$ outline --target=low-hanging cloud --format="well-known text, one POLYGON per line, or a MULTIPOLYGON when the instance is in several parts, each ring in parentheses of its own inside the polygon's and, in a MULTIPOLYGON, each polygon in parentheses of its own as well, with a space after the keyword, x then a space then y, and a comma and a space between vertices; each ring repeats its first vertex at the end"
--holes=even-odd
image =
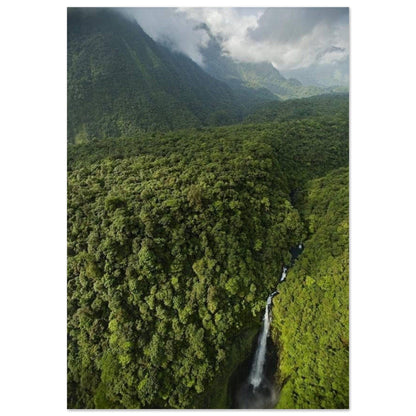
POLYGON ((349 8, 178 8, 131 8, 123 11, 134 17, 146 32, 155 40, 166 43, 173 49, 184 53, 199 64, 203 64, 201 49, 208 44, 209 36, 206 30, 202 30, 203 24, 207 26, 211 34, 218 40, 224 53, 241 62, 271 62, 278 70, 290 70, 323 64, 327 65, 345 60, 349 55, 349 8))
POLYGON ((206 46, 209 40, 208 34, 204 31, 194 29, 197 22, 191 20, 184 13, 179 13, 177 8, 157 8, 125 8, 119 9, 122 14, 127 15, 135 19, 146 33, 155 40, 168 46, 174 50, 183 53, 200 65, 203 65, 203 59, 199 48, 206 46))

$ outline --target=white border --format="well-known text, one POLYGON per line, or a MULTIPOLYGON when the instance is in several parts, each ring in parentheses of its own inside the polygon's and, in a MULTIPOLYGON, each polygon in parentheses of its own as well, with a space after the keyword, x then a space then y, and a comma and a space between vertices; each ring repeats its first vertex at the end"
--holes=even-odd
MULTIPOLYGON (((66 259, 65 243, 66 235, 66 6, 195 6, 196 2, 182 1, 127 1, 120 4, 113 1, 91 1, 65 2, 41 0, 10 2, 2 6, 1 33, 1 87, 2 115, 0 147, 1 199, 0 203, 1 267, 0 315, 1 319, 1 414, 60 415, 66 413, 66 289, 65 285, 66 259)), ((260 4, 244 1, 208 2, 198 4, 212 6, 350 6, 351 38, 351 363, 351 413, 359 415, 408 414, 413 407, 415 360, 414 322, 415 270, 412 263, 415 228, 415 138, 413 122, 415 117, 414 50, 415 34, 411 2, 397 0, 393 2, 333 1, 264 1, 260 4)), ((291 411, 278 411, 284 415, 291 411)), ((326 414, 338 413, 328 410, 326 414)))

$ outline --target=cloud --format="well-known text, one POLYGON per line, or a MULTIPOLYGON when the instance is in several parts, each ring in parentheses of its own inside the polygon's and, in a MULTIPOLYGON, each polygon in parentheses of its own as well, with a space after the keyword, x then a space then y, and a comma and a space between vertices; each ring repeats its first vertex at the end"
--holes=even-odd
POLYGON ((202 65, 202 56, 199 48, 206 46, 209 40, 208 34, 204 31, 194 29, 198 22, 190 20, 185 14, 181 13, 175 8, 125 8, 119 9, 121 13, 135 19, 146 33, 156 41, 164 44, 176 51, 183 53, 188 56, 198 64, 202 65))
POLYGON ((343 60, 349 55, 349 8, 272 8, 266 10, 259 20, 257 28, 249 33, 247 43, 251 43, 253 47, 248 54, 238 50, 233 51, 234 56, 240 55, 244 59, 261 59, 266 57, 280 69, 293 69, 305 67, 315 64, 328 64, 343 60), (259 48, 254 48, 255 44, 259 48))
POLYGON ((348 40, 349 36, 348 9, 344 8, 270 8, 265 10, 254 9, 251 14, 243 15, 236 9, 180 9, 191 18, 203 21, 208 25, 212 33, 220 39, 224 51, 237 60, 248 62, 259 62, 266 61, 271 62, 279 69, 292 69, 304 67, 319 63, 327 64, 344 59, 348 54, 349 45, 348 40))
POLYGON ((239 61, 248 62, 271 62, 278 70, 292 70, 321 64, 326 65, 345 60, 349 55, 349 8, 178 8, 134 8, 124 10, 132 15, 149 35, 156 40, 169 44, 173 49, 184 53, 199 64, 203 62, 200 49, 207 45, 209 36, 206 30, 201 30, 201 24, 205 24, 220 44, 224 53, 239 61))
POLYGON ((244 39, 247 35, 248 31, 256 29, 260 18, 264 12, 264 9, 250 8, 179 8, 178 13, 185 15, 190 21, 205 23, 209 28, 212 34, 220 39, 225 44, 236 39, 244 39))

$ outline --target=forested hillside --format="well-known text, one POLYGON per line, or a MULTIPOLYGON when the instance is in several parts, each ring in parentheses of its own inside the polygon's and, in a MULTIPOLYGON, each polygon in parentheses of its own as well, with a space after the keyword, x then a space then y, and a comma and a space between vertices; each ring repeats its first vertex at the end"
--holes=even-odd
POLYGON ((349 268, 348 211, 348 167, 333 171, 322 178, 313 180, 308 183, 304 192, 300 211, 306 225, 309 236, 305 243, 304 251, 288 274, 286 282, 280 286, 280 294, 274 302, 272 327, 274 340, 279 347, 279 356, 280 360, 278 381, 282 389, 278 408, 349 408, 349 292, 348 288, 349 268))
MULTIPOLYGON (((278 163, 282 168, 289 187, 285 186, 284 191, 291 192, 298 190, 310 179, 322 176, 330 170, 342 166, 348 165, 348 142, 349 132, 348 119, 344 117, 327 117, 323 119, 312 118, 303 120, 245 125, 237 125, 212 128, 180 130, 167 133, 157 132, 139 135, 135 138, 118 138, 103 140, 93 140, 81 146, 68 146, 68 168, 72 169, 82 167, 106 158, 117 159, 147 154, 158 156, 166 156, 174 147, 178 154, 188 153, 189 142, 196 146, 201 145, 200 152, 210 152, 207 142, 217 145, 215 141, 221 139, 225 140, 238 138, 250 141, 265 140, 272 143, 278 154, 278 163)), ((216 151, 221 152, 221 147, 216 151)))
POLYGON ((106 9, 70 9, 68 11, 68 142, 81 142, 93 138, 113 137, 136 134, 142 131, 157 130, 166 130, 196 126, 228 124, 239 121, 252 106, 273 97, 269 91, 263 91, 258 94, 242 88, 235 93, 224 83, 213 78, 186 56, 173 52, 152 40, 135 21, 123 17, 114 10, 106 9))
MULTIPOLYGON (((327 90, 317 87, 310 88, 283 77, 270 62, 241 62, 232 59, 211 34, 207 25, 199 25, 181 35, 204 29, 209 35, 208 45, 198 45, 205 64, 201 67, 188 58, 152 40, 135 21, 113 9, 68 8, 68 139, 67 260, 68 332, 68 408, 148 408, 229 408, 235 405, 231 389, 249 361, 262 323, 262 316, 268 316, 274 298, 272 336, 279 358, 273 350, 269 374, 275 375, 280 391, 279 408, 348 408, 348 230, 349 96, 342 93, 282 101, 287 98, 308 96, 327 90), (294 263, 292 255, 302 241, 304 250, 294 263), (283 268, 290 267, 285 283, 279 284, 283 268)), ((271 400, 259 402, 276 405, 273 385, 268 386, 271 400)), ((263 362, 266 356, 267 331, 262 331, 263 362)), ((176 18, 171 12, 157 15, 176 18)), ((258 382, 249 388, 267 386, 258 382)))
POLYGON ((227 384, 232 371, 246 356, 259 323, 265 299, 276 286, 283 266, 290 259, 289 248, 305 238, 306 229, 290 197, 294 187, 301 189, 309 179, 321 176, 333 169, 348 164, 348 128, 345 121, 334 119, 325 121, 309 120, 254 125, 185 130, 173 132, 145 134, 131 138, 97 140, 81 145, 69 145, 68 154, 68 406, 72 408, 169 408, 228 407, 227 384))
POLYGON ((261 106, 245 117, 244 123, 259 123, 277 121, 283 121, 308 118, 321 118, 334 117, 348 120, 349 110, 349 98, 348 94, 340 94, 331 94, 319 95, 303 99, 296 99, 278 102, 271 102, 261 106))
POLYGON ((220 376, 224 358, 229 357, 235 336, 255 324, 265 296, 272 290, 289 248, 301 238, 302 227, 297 214, 288 200, 285 179, 269 140, 214 137, 196 140, 191 136, 182 138, 183 146, 179 153, 175 140, 164 146, 165 156, 153 155, 151 147, 140 156, 116 160, 105 159, 69 173, 68 225, 69 247, 69 337, 70 400, 71 407, 91 407, 105 405, 120 407, 206 407, 210 398, 206 393, 216 376, 220 376))

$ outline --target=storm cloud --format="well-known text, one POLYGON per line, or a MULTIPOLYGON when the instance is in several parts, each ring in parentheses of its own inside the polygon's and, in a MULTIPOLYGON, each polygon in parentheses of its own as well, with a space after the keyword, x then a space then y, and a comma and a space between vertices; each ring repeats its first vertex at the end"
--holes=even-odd
POLYGON ((221 45, 222 51, 238 61, 247 62, 271 62, 278 70, 293 70, 320 65, 328 65, 344 62, 349 56, 349 8, 174 8, 128 8, 123 11, 133 16, 147 33, 157 41, 163 42, 173 49, 184 53, 199 64, 204 65, 200 50, 205 47, 210 39, 206 30, 201 29, 205 25, 221 45))

